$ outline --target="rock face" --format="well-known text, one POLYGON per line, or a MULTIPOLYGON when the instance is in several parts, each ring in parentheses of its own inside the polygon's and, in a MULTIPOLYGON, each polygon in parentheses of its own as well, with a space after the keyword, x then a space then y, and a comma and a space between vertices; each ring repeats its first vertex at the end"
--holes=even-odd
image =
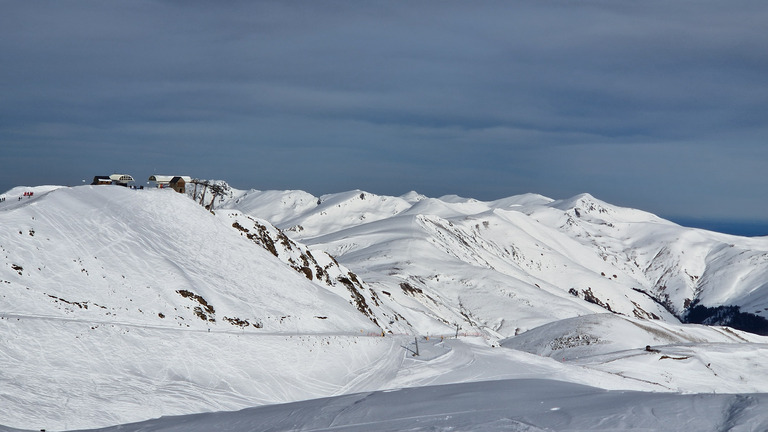
POLYGON ((233 220, 232 227, 239 231, 247 238, 268 251, 290 267, 310 280, 320 284, 343 297, 346 290, 352 304, 364 315, 384 331, 408 331, 410 327, 405 319, 390 309, 383 307, 382 302, 378 295, 370 286, 359 280, 358 276, 335 260, 332 256, 321 250, 310 251, 309 248, 291 239, 268 222, 237 212, 220 212, 227 218, 233 220))

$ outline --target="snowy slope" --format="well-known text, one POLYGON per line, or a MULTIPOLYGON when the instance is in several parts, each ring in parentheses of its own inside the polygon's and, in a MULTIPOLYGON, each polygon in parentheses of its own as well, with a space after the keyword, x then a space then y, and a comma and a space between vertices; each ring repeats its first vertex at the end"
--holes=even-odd
POLYGON ((768 387, 768 366, 761 359, 768 355, 768 338, 723 327, 710 327, 698 325, 679 325, 608 314, 594 314, 554 322, 503 341, 502 346, 552 358, 571 364, 587 367, 647 383, 654 383, 659 391, 676 391, 690 393, 724 393, 765 392, 768 387))
MULTIPOLYGON (((410 332, 411 327, 400 320, 390 301, 375 298, 369 286, 327 255, 290 240, 268 224, 234 211, 208 212, 194 202, 169 190, 129 190, 122 187, 35 188, 35 197, 6 201, 0 209, 0 245, 3 261, 0 271, 0 326, 3 339, 0 360, 0 425, 56 429, 103 426, 165 415, 238 408, 442 380, 449 382, 519 376, 521 363, 532 364, 531 356, 497 355, 491 377, 484 370, 484 345, 465 346, 461 343, 424 369, 424 362, 409 360, 409 336, 381 337, 382 326, 397 333, 410 332), (346 278, 371 311, 361 313, 356 296, 340 278, 346 278), (465 369, 466 373, 449 378, 448 370, 465 369), (302 270, 310 267, 312 279, 302 270)), ((593 373, 566 373, 558 363, 544 360, 537 373, 590 382, 593 373)), ((606 385, 612 388, 636 388, 634 383, 605 374, 606 385)))
POLYGON ((381 342, 365 336, 381 333, 381 328, 358 309, 349 290, 334 289, 293 269, 260 245, 241 235, 229 218, 211 214, 187 198, 168 190, 130 190, 123 187, 83 187, 49 190, 35 189, 34 197, 7 201, 0 208, 0 287, 0 332, 3 336, 0 363, 0 424, 19 425, 39 424, 57 428, 105 425, 162 415, 226 409, 330 395, 363 381, 359 372, 379 362, 397 361, 385 353, 401 349, 391 341, 381 342), (365 347, 361 352, 346 353, 357 345, 365 347), (291 358, 297 366, 284 367, 291 358))
POLYGON ((316 207, 317 198, 306 192, 300 191, 243 191, 233 190, 232 195, 223 200, 224 207, 232 207, 232 203, 245 214, 259 214, 264 219, 269 220, 276 224, 281 224, 284 222, 283 218, 296 213, 302 213, 310 210, 316 207))
MULTIPOLYGON (((595 307, 629 316, 674 322, 685 317, 688 308, 697 304, 708 306, 733 305, 753 315, 768 317, 768 238, 743 238, 681 227, 644 211, 613 206, 586 194, 557 201, 532 193, 488 202, 454 196, 427 198, 414 193, 401 197, 380 197, 358 191, 320 197, 314 207, 306 196, 307 207, 281 207, 266 193, 249 192, 251 199, 225 203, 232 208, 282 208, 278 215, 258 215, 287 230, 289 236, 325 250, 369 282, 379 284, 379 289, 400 297, 396 301, 432 321, 438 321, 448 326, 461 322, 466 326, 504 337, 559 319, 596 311, 595 307), (415 288, 417 303, 401 297, 402 283, 415 288), (536 300, 552 306, 526 308, 519 304, 536 300), (377 211, 369 205, 387 202, 377 211), (485 297, 474 304, 467 303, 480 297, 485 297)), ((443 331, 437 325, 429 331, 443 331)))
POLYGON ((504 431, 534 432, 539 431, 615 431, 624 430, 700 432, 713 431, 756 431, 768 429, 768 422, 763 409, 768 400, 768 394, 748 395, 683 395, 600 390, 592 387, 549 380, 499 380, 492 381, 363 393, 287 404, 247 409, 237 412, 205 414, 162 418, 141 423, 98 429, 102 432, 127 432, 268 431, 288 430, 297 431, 481 431, 485 432, 504 431))
POLYGON ((353 273, 336 261, 332 256, 321 250, 310 251, 307 247, 288 238, 284 233, 267 222, 230 210, 217 213, 227 223, 231 223, 232 227, 240 231, 240 235, 245 237, 264 248, 287 265, 306 277, 342 297, 348 297, 361 314, 366 315, 375 325, 388 332, 409 332, 413 330, 396 311, 385 307, 375 291, 353 273))
POLYGON ((214 326, 227 328, 242 327, 235 320, 247 321, 245 328, 276 332, 351 331, 377 331, 377 327, 349 305, 346 299, 309 281, 296 272, 286 271, 285 265, 261 247, 241 237, 238 232, 185 197, 168 190, 131 190, 126 188, 86 186, 38 193, 32 198, 1 208, 0 248, 4 254, 0 277, 8 289, 0 299, 4 311, 8 313, 64 318, 76 313, 89 319, 204 329, 214 326), (328 316, 323 321, 314 316, 328 316))
POLYGON ((612 206, 584 193, 569 200, 555 202, 547 208, 530 209, 525 213, 549 226, 557 228, 583 244, 599 251, 601 257, 639 282, 642 285, 634 288, 643 289, 680 316, 695 301, 707 306, 731 305, 740 306, 742 310, 759 316, 768 317, 768 283, 768 237, 747 238, 681 227, 642 211, 612 206))
MULTIPOLYGON (((754 313, 765 301, 766 239, 747 239, 683 228, 643 212, 611 206, 585 194, 562 202, 532 194, 485 202, 454 196, 430 198, 414 193, 390 198, 358 191, 315 197, 300 191, 232 191, 217 202, 213 214, 187 197, 168 190, 133 190, 112 186, 64 188, 48 186, 8 190, 0 215, 0 425, 36 430, 102 427, 163 416, 218 411, 387 389, 412 388, 391 394, 435 395, 435 405, 415 405, 424 410, 442 410, 461 423, 430 423, 439 417, 423 418, 425 427, 530 428, 583 428, 603 413, 570 406, 565 423, 528 422, 522 410, 509 424, 494 407, 482 418, 457 412, 455 402, 474 398, 490 406, 515 394, 502 392, 504 379, 537 379, 524 385, 526 392, 579 389, 550 379, 614 390, 757 393, 768 392, 768 374, 761 362, 766 353, 766 338, 725 328, 680 324, 676 316, 690 300, 713 305, 737 304, 754 313), (452 389, 429 387, 443 384, 466 384, 452 389), (16 199, 26 191, 36 192, 32 198, 16 199)), ((765 420, 751 411, 762 395, 724 396, 709 399, 640 395, 617 405, 616 424, 654 426, 628 407, 635 403, 658 411, 659 403, 682 409, 706 410, 709 422, 756 424, 765 420)), ((326 402, 351 415, 337 424, 353 430, 361 415, 373 419, 370 430, 387 430, 386 418, 407 418, 409 397, 390 411, 375 410, 353 397, 326 402)), ((235 431, 242 424, 272 425, 255 411, 256 420, 247 412, 162 420, 151 425, 195 431, 187 422, 223 421, 235 431)), ((306 410, 329 409, 325 402, 307 402, 306 410)), ((308 416, 297 425, 325 428, 308 416)), ((588 389, 598 403, 603 391, 588 389)), ((273 407, 277 416, 293 407, 273 407)), ((652 421, 674 421, 661 414, 652 421)))

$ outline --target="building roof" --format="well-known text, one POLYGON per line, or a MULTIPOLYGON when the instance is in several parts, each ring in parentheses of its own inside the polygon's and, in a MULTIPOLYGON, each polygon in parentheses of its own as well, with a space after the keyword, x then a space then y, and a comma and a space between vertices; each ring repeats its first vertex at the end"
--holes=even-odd
POLYGON ((192 181, 192 178, 189 176, 181 176, 161 175, 153 175, 149 177, 148 181, 160 183, 170 183, 175 177, 179 177, 183 179, 188 183, 192 181))
POLYGON ((132 176, 125 174, 113 174, 109 176, 110 179, 117 182, 133 182, 134 180, 132 176))

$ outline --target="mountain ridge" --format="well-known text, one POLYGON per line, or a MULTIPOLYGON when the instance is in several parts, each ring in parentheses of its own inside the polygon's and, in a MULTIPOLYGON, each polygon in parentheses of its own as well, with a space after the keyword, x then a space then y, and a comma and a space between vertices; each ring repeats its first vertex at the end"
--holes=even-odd
MULTIPOLYGON (((730 267, 741 252, 721 253, 725 243, 746 250, 756 250, 753 261, 767 257, 768 243, 763 239, 748 239, 683 227, 644 211, 613 206, 585 193, 567 199, 555 200, 533 194, 529 194, 487 202, 454 196, 439 198, 423 198, 395 215, 419 214, 443 217, 449 226, 460 219, 474 218, 488 224, 487 215, 516 217, 515 223, 553 230, 558 239, 551 239, 557 247, 550 247, 546 250, 569 249, 579 256, 586 256, 583 250, 561 247, 564 241, 575 241, 596 251, 597 257, 610 264, 598 272, 595 263, 586 266, 594 273, 616 280, 622 273, 632 281, 626 289, 645 294, 681 319, 685 319, 685 311, 694 301, 711 306, 729 305, 749 309, 752 314, 765 318, 761 300, 746 299, 733 288, 730 295, 717 297, 712 291, 727 292, 725 288, 713 289, 716 281, 729 280, 729 286, 736 284, 738 277, 723 275, 724 270, 711 269, 705 272, 707 260, 714 262, 728 261, 730 267), (694 251, 694 256, 684 256, 686 251, 694 251), (519 217, 514 215, 526 215, 527 219, 519 217)), ((291 236, 309 243, 330 241, 334 236, 329 233, 356 226, 371 226, 381 220, 384 216, 349 221, 343 226, 325 224, 316 212, 309 216, 300 211, 290 213, 291 225, 280 223, 288 216, 284 214, 273 221, 291 236), (320 238, 315 234, 320 231, 324 233, 320 238)), ((600 288, 590 287, 573 287, 581 298, 587 298, 613 308, 605 294, 595 294, 600 288)), ((356 197, 371 195, 361 190, 337 195, 326 195, 322 200, 336 200, 338 207, 342 201, 351 206, 356 197)), ((752 278, 756 280, 766 274, 764 265, 758 273, 750 272, 752 278)), ((349 244, 345 246, 337 244, 331 254, 350 249, 349 244)), ((744 290, 765 292, 765 288, 759 285, 744 290)), ((748 281, 748 285, 755 285, 755 281, 748 281)), ((643 315, 643 307, 637 311, 643 315)), ((456 238, 463 236, 455 233, 456 238)))

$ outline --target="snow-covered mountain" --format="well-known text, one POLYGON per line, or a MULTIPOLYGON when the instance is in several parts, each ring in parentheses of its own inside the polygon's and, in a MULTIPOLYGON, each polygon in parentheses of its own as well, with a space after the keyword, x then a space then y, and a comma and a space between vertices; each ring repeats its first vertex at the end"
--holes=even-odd
MULTIPOLYGON (((112 186, 42 187, 8 190, 0 214, 0 425, 34 430, 103 427, 162 416, 237 409, 378 390, 514 379, 558 380, 605 389, 697 393, 768 393, 767 338, 733 329, 680 323, 693 313, 710 323, 746 316, 759 326, 766 314, 768 238, 742 238, 681 227, 644 212, 612 206, 585 194, 561 202, 532 194, 485 202, 457 197, 429 198, 414 192, 396 198, 355 191, 317 197, 301 191, 232 191, 218 198, 212 213, 188 197, 168 189, 136 190, 112 186)), ((500 389, 488 383, 488 395, 500 389)))
MULTIPOLYGON (((768 289, 768 238, 745 238, 682 227, 645 212, 610 205, 586 194, 559 201, 531 194, 487 202, 451 196, 434 199, 411 193, 401 197, 383 197, 360 191, 315 197, 299 191, 274 192, 238 191, 223 205, 256 215, 260 214, 293 238, 326 251, 384 291, 397 294, 397 303, 409 303, 404 294, 418 301, 422 312, 450 325, 460 322, 504 338, 553 320, 605 310, 631 316, 674 322, 687 318, 692 307, 736 307, 753 318, 752 329, 768 334, 768 289)), ((721 313, 719 322, 713 312, 707 315, 710 324, 730 324, 729 317, 721 313)))
POLYGON ((76 188, 36 189, 33 198, 6 201, 0 211, 0 247, 3 262, 0 268, 0 322, 2 332, 0 424, 66 427, 103 425, 164 414, 244 407, 262 403, 326 396, 363 379, 354 372, 367 366, 373 356, 391 348, 378 345, 356 359, 348 358, 336 375, 324 367, 329 360, 303 364, 314 356, 328 360, 355 345, 369 345, 369 334, 380 335, 389 322, 386 313, 370 301, 370 294, 352 274, 321 252, 310 255, 296 249, 295 258, 312 257, 312 279, 282 262, 274 253, 296 248, 292 241, 278 242, 273 253, 256 241, 264 241, 256 221, 230 212, 213 215, 184 196, 169 190, 131 190, 126 188, 85 186, 76 188), (313 381, 311 388, 293 383, 313 381), (295 367, 285 367, 285 361, 299 362, 295 367), (248 238, 247 229, 257 234, 248 238), (250 338, 258 335, 260 344, 250 338))
MULTIPOLYGON (((66 318, 76 313, 89 318, 160 327, 180 327, 199 330, 217 327, 276 332, 332 332, 358 330, 380 332, 379 326, 351 307, 341 290, 332 290, 330 284, 337 283, 329 277, 313 281, 295 271, 287 271, 286 265, 261 245, 242 237, 250 229, 239 225, 236 230, 231 226, 240 220, 256 233, 263 228, 257 221, 231 214, 217 216, 205 211, 189 199, 170 190, 137 190, 112 188, 80 187, 58 189, 45 193, 36 193, 33 199, 9 203, 3 210, 3 230, 0 245, 5 256, 3 279, 7 289, 3 297, 14 314, 66 318)), ((325 254, 318 265, 335 277, 349 273, 325 254)), ((285 242, 280 249, 291 248, 291 243, 285 242)))

